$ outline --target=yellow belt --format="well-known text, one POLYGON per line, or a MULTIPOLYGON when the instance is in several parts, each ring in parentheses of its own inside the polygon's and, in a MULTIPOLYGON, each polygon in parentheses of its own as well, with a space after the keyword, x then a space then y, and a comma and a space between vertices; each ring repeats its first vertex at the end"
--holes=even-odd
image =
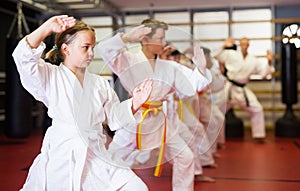
MULTIPOLYGON (((156 114, 157 116, 158 112, 162 110, 162 102, 154 102, 148 101, 142 105, 141 109, 145 110, 144 111, 142 115, 142 120, 137 127, 136 139, 137 147, 140 151, 142 148, 141 142, 141 138, 142 128, 143 122, 149 112, 153 112, 155 116, 156 114)), ((160 149, 158 159, 155 170, 154 175, 155 176, 160 176, 162 171, 163 156, 164 154, 166 139, 166 116, 164 119, 164 126, 162 140, 161 148, 160 149)))
POLYGON ((195 115, 194 109, 192 107, 189 103, 181 99, 175 99, 176 103, 177 101, 179 105, 178 106, 178 111, 179 119, 182 120, 183 120, 183 104, 185 104, 188 108, 190 112, 194 115, 195 115))

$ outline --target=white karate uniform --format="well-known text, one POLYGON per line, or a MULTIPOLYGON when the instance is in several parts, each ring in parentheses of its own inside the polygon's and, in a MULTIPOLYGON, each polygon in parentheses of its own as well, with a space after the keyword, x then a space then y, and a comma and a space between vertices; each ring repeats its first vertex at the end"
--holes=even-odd
MULTIPOLYGON (((176 105, 176 109, 179 114, 179 119, 185 124, 180 126, 180 133, 186 142, 188 142, 190 147, 195 154, 195 169, 198 174, 203 174, 202 166, 210 165, 215 163, 212 153, 212 145, 209 140, 205 129, 202 123, 200 122, 198 117, 200 113, 198 94, 196 93, 195 95, 181 99, 181 105, 178 101, 176 105), (190 138, 189 134, 193 134, 193 139, 190 138)), ((187 66, 180 65, 181 70, 184 72, 187 77, 189 77, 192 70, 186 67, 187 66)), ((207 68, 206 75, 209 82, 208 87, 212 83, 213 77, 211 72, 207 68)), ((200 89, 198 87, 197 91, 202 91, 207 88, 207 86, 200 89)), ((198 81, 194 83, 202 83, 198 81)))
MULTIPOLYGON (((256 58, 248 54, 244 60, 242 53, 240 51, 230 50, 220 50, 215 52, 216 58, 222 62, 225 66, 227 70, 227 75, 229 79, 242 84, 246 84, 250 79, 251 74, 258 74, 264 77, 273 72, 274 68, 266 63, 262 63, 256 58)), ((234 85, 228 81, 225 86, 226 96, 230 95, 230 99, 227 103, 227 109, 229 109, 234 105, 238 105, 244 110, 250 113, 251 117, 252 138, 265 138, 265 122, 263 108, 257 99, 255 95, 247 86, 243 87, 244 88, 234 85), (246 105, 246 101, 243 90, 245 92, 249 101, 249 106, 246 105)))
MULTIPOLYGON (((210 69, 210 70, 212 74, 212 82, 209 86, 210 93, 212 104, 216 105, 223 114, 225 117, 226 111, 226 102, 225 89, 225 85, 227 81, 226 78, 221 72, 218 61, 216 59, 212 58, 212 66, 210 69)), ((217 139, 217 143, 224 144, 226 139, 225 134, 225 124, 224 122, 221 128, 217 139)))
MULTIPOLYGON (((199 165, 204 166, 214 164, 215 162, 212 154, 213 154, 211 149, 212 145, 209 140, 204 126, 199 120, 198 115, 197 116, 194 109, 195 107, 199 108, 198 95, 196 94, 195 96, 183 99, 182 101, 181 108, 182 111, 178 112, 183 116, 180 117, 183 123, 187 126, 189 131, 194 135, 195 139, 194 147, 195 145, 196 147, 196 154, 198 155, 199 161, 202 163, 199 165), (197 97, 197 99, 194 98, 197 97)), ((181 128, 181 130, 186 130, 183 128, 181 128)))
POLYGON ((212 153, 215 153, 217 148, 216 149, 217 144, 216 143, 218 136, 219 135, 223 125, 225 117, 223 113, 220 110, 217 105, 216 105, 211 102, 211 98, 210 94, 209 89, 208 89, 203 91, 203 92, 198 94, 199 98, 199 102, 200 112, 199 118, 200 122, 204 125, 208 139, 211 145, 212 145, 210 149, 212 153))
POLYGON ((36 191, 48 190, 53 191, 65 191, 98 190, 113 191, 136 187, 142 190, 149 190, 146 186, 122 161, 113 159, 111 155, 105 148, 106 137, 103 133, 102 123, 107 122, 112 130, 115 130, 125 126, 135 126, 136 122, 131 111, 131 100, 125 101, 120 104, 117 96, 109 84, 107 80, 99 76, 85 72, 84 81, 82 86, 74 74, 66 67, 62 63, 58 66, 47 63, 40 58, 45 48, 45 44, 41 43, 36 49, 31 49, 26 42, 24 37, 20 42, 14 51, 13 55, 20 77, 23 87, 34 96, 35 99, 44 103, 48 108, 48 114, 53 119, 52 126, 48 128, 43 141, 41 152, 35 159, 29 171, 27 179, 21 190, 36 191))
POLYGON ((197 175, 201 175, 203 174, 202 163, 201 156, 200 158, 199 142, 198 137, 199 139, 199 132, 197 132, 197 129, 190 130, 192 129, 186 125, 183 121, 179 120, 178 119, 179 134, 190 148, 194 155, 194 166, 195 164, 194 170, 195 168, 194 174, 197 175))
MULTIPOLYGON (((118 34, 107 40, 100 42, 96 48, 96 52, 100 53, 105 62, 109 65, 113 72, 117 74, 123 86, 130 94, 137 85, 147 78, 152 78, 154 82, 152 92, 148 101, 163 101, 171 94, 175 92, 181 97, 190 96, 194 95, 196 89, 205 87, 210 81, 200 74, 198 70, 195 70, 190 73, 190 78, 187 78, 178 67, 178 64, 172 61, 157 59, 154 71, 148 60, 142 51, 135 54, 125 50, 126 46, 118 34), (193 83, 198 80, 203 83, 193 83)), ((163 129, 165 118, 167 128, 165 157, 167 161, 172 160, 173 166, 172 185, 173 191, 190 191, 194 189, 194 165, 193 154, 183 139, 178 135, 178 125, 177 121, 178 117, 172 110, 168 109, 157 113, 149 112, 142 123, 142 133, 141 144, 143 150, 151 150, 159 148, 162 142, 163 129)), ((118 155, 117 150, 121 151, 125 149, 136 149, 136 128, 131 129, 125 128, 117 131, 109 148, 118 155)), ((140 119, 144 110, 140 110, 135 115, 136 119, 140 119)))

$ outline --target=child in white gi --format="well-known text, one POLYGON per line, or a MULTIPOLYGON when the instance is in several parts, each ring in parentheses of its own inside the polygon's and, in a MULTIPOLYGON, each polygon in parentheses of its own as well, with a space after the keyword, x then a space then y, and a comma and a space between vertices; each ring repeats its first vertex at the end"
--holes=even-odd
POLYGON ((147 80, 134 90, 133 98, 120 103, 118 97, 105 79, 97 75, 89 73, 86 68, 94 58, 95 34, 94 29, 84 23, 66 15, 52 16, 38 28, 20 41, 13 53, 14 58, 23 87, 28 91, 38 100, 44 103, 48 108, 48 114, 53 120, 52 125, 46 132, 40 154, 35 159, 31 167, 26 182, 21 190, 36 191, 62 191, 99 190, 103 191, 130 190, 148 190, 147 186, 129 168, 124 166, 122 161, 115 161, 105 147, 106 138, 103 132, 102 122, 106 122, 112 130, 128 126, 136 125, 133 115, 148 98, 152 89, 152 80, 147 80), (50 61, 61 61, 59 67, 44 61, 41 57, 45 47, 43 40, 53 32, 57 33, 54 47, 47 56, 50 61))
POLYGON ((161 54, 166 44, 165 37, 165 31, 168 27, 166 23, 155 20, 148 19, 143 21, 141 25, 135 28, 130 32, 125 34, 119 33, 113 37, 99 43, 99 47, 95 47, 104 60, 118 77, 126 90, 131 94, 132 90, 142 81, 146 78, 153 78, 153 90, 148 101, 140 110, 140 114, 135 114, 135 118, 140 118, 141 121, 137 127, 129 129, 117 130, 109 149, 117 154, 125 149, 130 149, 153 150, 159 148, 160 152, 156 169, 154 174, 159 176, 161 171, 162 159, 172 160, 173 167, 172 182, 172 191, 190 191, 194 189, 194 180, 198 180, 197 176, 194 177, 194 157, 192 151, 178 133, 178 123, 176 123, 178 116, 172 115, 171 111, 166 111, 163 109, 164 103, 168 96, 176 92, 180 98, 194 95, 197 88, 201 89, 209 83, 209 80, 205 78, 206 72, 205 60, 203 52, 199 52, 196 59, 198 66, 191 73, 190 78, 186 78, 176 63, 171 61, 160 59, 159 55, 161 54), (135 54, 126 51, 126 42, 141 42, 142 46, 141 50, 135 54), (196 86, 195 82, 201 81, 196 86))
MULTIPOLYGON (((194 164, 200 163, 201 166, 208 167, 216 167, 216 165, 210 147, 213 145, 209 141, 203 125, 199 120, 197 114, 199 111, 198 95, 197 92, 194 96, 185 98, 180 100, 176 99, 178 108, 179 119, 188 127, 188 130, 185 129, 184 126, 180 127, 182 136, 187 137, 191 144, 189 144, 191 148, 196 147, 195 151, 198 156, 194 164), (194 134, 195 140, 194 144, 190 141, 193 140, 186 134, 190 133, 194 134)), ((190 58, 189 58, 182 53, 178 51, 175 47, 170 47, 171 50, 166 59, 172 60, 177 62, 181 67, 184 72, 188 67, 190 71, 193 70, 195 66, 190 58)), ((215 181, 209 177, 202 176, 208 181, 215 181)), ((202 174, 202 169, 198 167, 202 174)), ((207 60, 207 64, 209 63, 207 60)), ((206 89, 207 87, 203 88, 206 89)), ((198 91, 204 91, 203 90, 198 91)), ((205 50, 204 53, 205 55, 205 50)))

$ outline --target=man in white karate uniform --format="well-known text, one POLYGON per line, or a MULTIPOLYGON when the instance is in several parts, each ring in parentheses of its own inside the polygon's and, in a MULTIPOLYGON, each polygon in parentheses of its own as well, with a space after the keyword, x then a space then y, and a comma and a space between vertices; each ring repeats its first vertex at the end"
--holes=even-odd
POLYGON ((263 107, 262 106, 257 99, 256 95, 245 85, 249 82, 251 74, 258 74, 264 78, 268 75, 272 73, 274 70, 271 63, 272 56, 269 50, 267 54, 268 63, 264 63, 260 62, 257 58, 249 54, 248 55, 249 39, 245 38, 240 39, 240 50, 236 50, 229 48, 234 46, 234 39, 230 38, 225 41, 225 42, 222 48, 215 50, 213 54, 220 62, 224 64, 226 77, 227 77, 228 83, 226 83, 225 91, 228 99, 227 104, 227 111, 235 105, 239 106, 244 110, 251 114, 251 120, 252 138, 259 140, 264 140, 266 135, 265 128, 265 123, 263 107))

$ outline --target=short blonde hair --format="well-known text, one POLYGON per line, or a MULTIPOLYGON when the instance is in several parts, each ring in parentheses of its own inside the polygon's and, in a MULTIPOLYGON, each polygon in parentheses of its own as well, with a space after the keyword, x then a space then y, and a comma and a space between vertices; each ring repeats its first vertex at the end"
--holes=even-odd
POLYGON ((165 24, 165 22, 153 19, 147 19, 143 20, 141 24, 143 24, 143 25, 152 29, 150 33, 147 36, 151 38, 155 33, 156 31, 156 29, 161 28, 165 30, 168 30, 168 26, 166 22, 165 24))
POLYGON ((244 37, 240 39, 239 42, 241 43, 243 41, 247 41, 248 45, 250 40, 250 39, 246 37, 244 37))

